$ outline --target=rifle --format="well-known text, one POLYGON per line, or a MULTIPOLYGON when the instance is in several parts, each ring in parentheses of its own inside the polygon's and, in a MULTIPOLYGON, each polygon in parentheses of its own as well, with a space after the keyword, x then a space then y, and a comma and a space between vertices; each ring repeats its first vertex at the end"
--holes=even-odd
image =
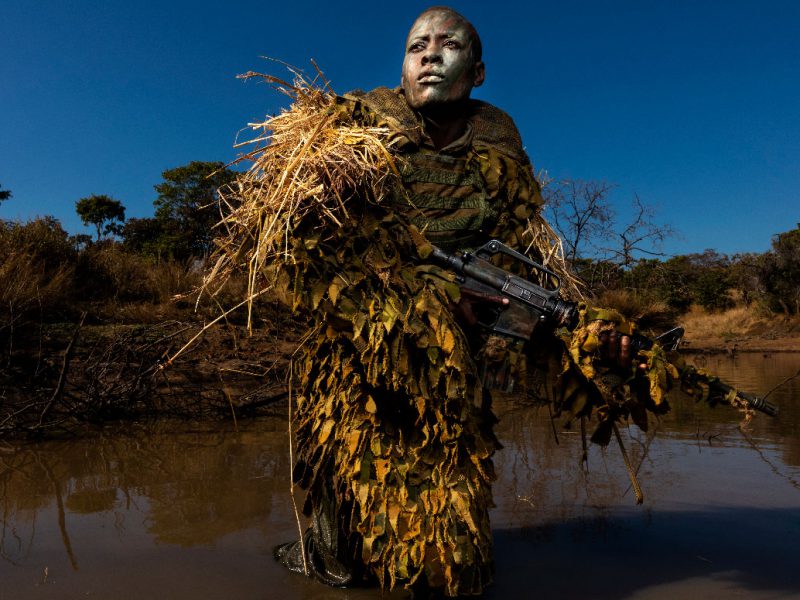
MULTIPOLYGON (((570 331, 574 330, 579 320, 578 303, 560 299, 561 280, 557 274, 497 240, 492 240, 475 251, 454 255, 433 246, 429 258, 444 268, 455 273, 463 287, 481 294, 498 295, 509 300, 508 305, 482 306, 476 314, 479 325, 489 332, 526 341, 531 338, 536 328, 544 325, 554 328, 563 327, 570 331), (544 283, 544 287, 524 277, 515 275, 491 263, 491 259, 498 256, 522 263, 531 274, 544 283)), ((689 365, 681 370, 681 380, 692 387, 703 385, 708 387, 707 399, 712 406, 721 400, 732 404, 740 403, 773 417, 779 413, 777 406, 755 395, 739 391, 715 377, 700 372, 689 365)), ((630 336, 634 352, 651 349, 656 342, 669 351, 676 350, 683 336, 684 328, 676 327, 653 340, 637 332, 630 336)))

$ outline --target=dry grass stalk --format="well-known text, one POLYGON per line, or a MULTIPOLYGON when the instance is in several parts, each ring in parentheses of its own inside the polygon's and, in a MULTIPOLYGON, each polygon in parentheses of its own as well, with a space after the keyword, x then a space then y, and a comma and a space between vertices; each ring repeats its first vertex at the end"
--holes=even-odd
POLYGON ((572 272, 564 257, 563 246, 560 238, 538 211, 535 216, 529 220, 527 228, 523 234, 525 239, 530 240, 524 253, 530 255, 532 250, 534 255, 538 254, 542 260, 542 265, 554 272, 562 279, 562 295, 571 300, 575 301, 584 300, 583 283, 572 272))
POLYGON ((236 147, 253 147, 234 162, 250 161, 251 166, 231 187, 220 191, 223 216, 215 263, 204 283, 204 289, 213 295, 235 269, 244 267, 248 273, 248 295, 251 301, 260 290, 260 274, 264 266, 275 260, 292 261, 293 227, 311 213, 323 223, 339 228, 348 218, 348 202, 355 197, 376 202, 382 197, 388 179, 396 169, 389 151, 389 129, 361 126, 339 119, 335 110, 335 96, 320 73, 311 83, 294 70, 294 84, 267 75, 251 72, 240 76, 245 79, 259 78, 291 97, 293 102, 290 108, 262 122, 248 125, 257 135, 236 147))
MULTIPOLYGON (((566 259, 561 238, 544 218, 540 209, 528 223, 528 227, 523 234, 525 238, 530 240, 524 254, 530 255, 532 249, 541 257, 542 265, 556 273, 562 279, 562 296, 573 301, 581 301, 585 299, 585 284, 573 272, 566 259)), ((551 184, 553 180, 546 170, 540 170, 535 176, 543 192, 551 184)))
POLYGON ((303 560, 304 574, 309 577, 309 570, 307 562, 304 535, 296 500, 295 495, 295 489, 293 471, 295 463, 294 454, 294 434, 292 426, 293 421, 292 408, 293 401, 292 394, 292 374, 294 371, 293 361, 290 361, 287 380, 288 390, 288 438, 290 471, 289 475, 290 487, 290 495, 297 525, 302 558, 303 560))

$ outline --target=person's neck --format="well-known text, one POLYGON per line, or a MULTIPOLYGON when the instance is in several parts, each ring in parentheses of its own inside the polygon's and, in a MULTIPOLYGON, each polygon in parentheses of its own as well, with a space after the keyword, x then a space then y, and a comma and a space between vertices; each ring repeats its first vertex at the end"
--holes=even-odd
POLYGON ((423 118, 425 130, 437 151, 449 145, 463 135, 466 130, 468 121, 467 112, 467 102, 460 102, 436 105, 423 108, 419 111, 423 118))

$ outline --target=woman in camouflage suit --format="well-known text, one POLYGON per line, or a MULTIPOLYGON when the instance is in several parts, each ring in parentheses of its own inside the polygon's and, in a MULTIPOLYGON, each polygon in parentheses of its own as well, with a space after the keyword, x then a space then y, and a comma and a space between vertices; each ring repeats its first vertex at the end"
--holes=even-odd
POLYGON ((304 509, 314 523, 302 541, 277 548, 276 557, 294 571, 307 571, 331 585, 346 585, 376 577, 384 587, 421 585, 440 590, 447 595, 478 594, 492 581, 493 563, 488 509, 492 506, 491 484, 494 478, 491 456, 499 446, 492 432, 494 418, 477 375, 476 353, 453 310, 468 316, 474 299, 465 299, 452 277, 425 262, 431 243, 450 251, 472 249, 495 237, 523 251, 532 244, 530 222, 541 206, 540 190, 512 119, 494 106, 468 98, 473 88, 485 80, 480 41, 472 25, 451 9, 439 7, 422 12, 408 35, 401 88, 352 93, 337 101, 337 119, 389 128, 399 173, 398 184, 383 198, 367 203, 341 229, 320 231, 320 223, 308 219, 295 225, 291 264, 281 264, 274 276, 293 304, 305 307, 312 317, 312 330, 295 373, 299 386, 295 429, 299 447, 294 479, 307 493, 304 509))

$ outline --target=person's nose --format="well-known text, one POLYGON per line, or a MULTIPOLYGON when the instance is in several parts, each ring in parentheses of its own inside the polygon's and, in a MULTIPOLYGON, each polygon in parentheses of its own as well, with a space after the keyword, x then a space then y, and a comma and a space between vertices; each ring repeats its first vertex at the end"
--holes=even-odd
POLYGON ((422 64, 424 65, 432 63, 442 63, 442 54, 440 50, 432 44, 424 52, 422 58, 422 64))

